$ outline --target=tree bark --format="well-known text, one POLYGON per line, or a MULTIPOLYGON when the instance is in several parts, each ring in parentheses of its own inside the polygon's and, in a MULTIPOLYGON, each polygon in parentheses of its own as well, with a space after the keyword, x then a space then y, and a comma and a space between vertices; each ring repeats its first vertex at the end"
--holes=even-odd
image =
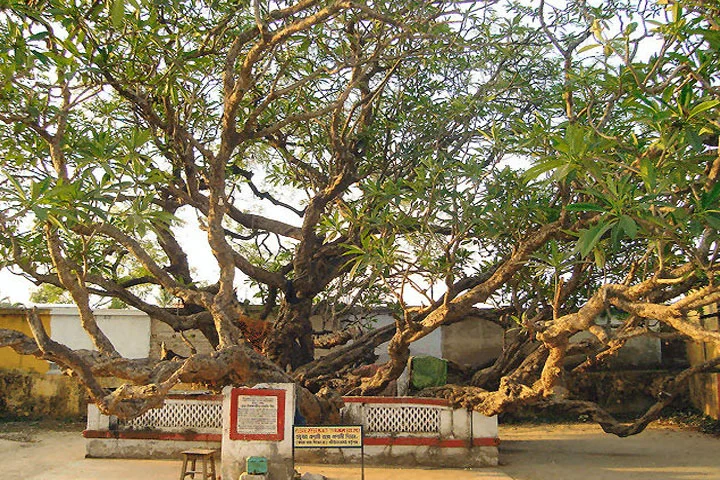
MULTIPOLYGON (((391 324, 371 331, 358 338, 351 344, 334 350, 325 356, 301 367, 294 372, 294 378, 312 391, 318 391, 329 379, 341 377, 350 370, 362 364, 368 364, 374 362, 377 358, 374 352, 375 348, 381 344, 390 340, 395 332, 395 325, 391 324)), ((339 390, 346 391, 358 385, 355 384, 348 385, 349 381, 342 381, 343 387, 339 390)))
POLYGON ((312 299, 298 299, 286 293, 286 297, 282 301, 277 318, 265 341, 264 351, 265 355, 285 371, 291 371, 314 360, 314 343, 312 326, 310 319, 312 312, 312 299))

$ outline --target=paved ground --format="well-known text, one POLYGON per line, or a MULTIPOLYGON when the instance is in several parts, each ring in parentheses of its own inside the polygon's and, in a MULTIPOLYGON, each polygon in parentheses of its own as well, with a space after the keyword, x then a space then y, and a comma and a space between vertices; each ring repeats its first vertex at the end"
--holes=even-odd
MULTIPOLYGON (((469 470, 386 469, 366 467, 365 480, 609 480, 613 479, 634 480, 720 480, 720 438, 674 428, 653 428, 637 436, 621 439, 603 434, 596 425, 577 425, 501 426, 501 466, 493 469, 469 470)), ((179 478, 181 461, 84 459, 84 440, 77 431, 49 431, 36 428, 29 430, 17 427, 9 430, 0 423, 0 479, 19 480, 170 480, 179 478)), ((324 474, 331 480, 361 480, 360 469, 354 466, 300 466, 298 470, 324 474)))
POLYGON ((652 426, 641 434, 625 438, 620 438, 606 434, 596 424, 572 424, 568 425, 534 425, 504 426, 500 428, 501 446, 501 469, 515 480, 616 480, 720 480, 720 438, 670 426, 652 426))
MULTIPOLYGON (((365 467, 365 480, 513 480, 509 476, 497 469, 453 470, 445 469, 441 470, 400 468, 383 468, 365 467)), ((324 475, 330 480, 361 480, 361 470, 358 466, 350 468, 346 467, 317 465, 300 465, 297 469, 302 473, 306 471, 324 475)))
MULTIPOLYGON (((151 460, 90 459, 84 458, 84 440, 78 432, 47 432, 40 435, 36 433, 11 432, 0 435, 0 456, 4 459, 0 476, 4 480, 123 480, 136 479, 169 480, 178 478, 181 467, 181 461, 151 460)), ((365 480, 507 480, 511 479, 498 469, 464 470, 391 469, 365 467, 365 480)), ((301 472, 321 473, 331 480, 361 480, 361 468, 352 466, 348 467, 298 465, 297 469, 301 472)))

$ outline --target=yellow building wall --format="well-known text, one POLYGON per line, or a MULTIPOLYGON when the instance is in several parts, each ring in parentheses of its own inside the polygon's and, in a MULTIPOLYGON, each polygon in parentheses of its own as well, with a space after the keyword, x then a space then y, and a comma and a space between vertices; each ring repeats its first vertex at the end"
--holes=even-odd
MULTIPOLYGON (((21 355, 17 353, 10 347, 0 348, 0 369, 9 370, 16 370, 28 372, 46 373, 49 369, 49 363, 32 355, 21 355)), ((32 336, 30 328, 26 321, 24 311, 17 309, 0 309, 0 329, 7 329, 14 330, 32 336)), ((39 311, 39 316, 46 331, 50 336, 50 312, 46 310, 44 311, 39 311)))
POLYGON ((58 374, 44 374, 14 370, 6 370, 0 369, 0 418, 15 419, 21 418, 34 419, 52 418, 57 419, 68 419, 81 420, 85 415, 87 410, 88 396, 86 391, 79 383, 77 379, 58 374))
MULTIPOLYGON (((694 406, 710 417, 720 420, 720 375, 716 372, 707 372, 694 375, 690 380, 690 399, 694 406)), ((703 342, 699 343, 688 342, 688 359, 691 365, 697 365, 720 356, 720 344, 713 342, 703 342)), ((718 305, 711 305, 703 309, 703 318, 697 317, 697 324, 711 331, 720 331, 720 323, 717 316, 712 314, 718 314, 718 305)))

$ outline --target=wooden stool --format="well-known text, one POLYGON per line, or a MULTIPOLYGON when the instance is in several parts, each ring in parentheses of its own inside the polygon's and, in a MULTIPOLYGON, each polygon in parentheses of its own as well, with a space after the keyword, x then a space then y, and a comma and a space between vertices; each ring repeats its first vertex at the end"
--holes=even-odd
POLYGON ((190 475, 191 479, 194 479, 196 473, 203 473, 202 480, 216 480, 216 474, 214 458, 215 450, 209 449, 193 449, 182 452, 183 458, 183 465, 180 480, 184 480, 186 476, 190 475), (202 470, 196 470, 196 464, 198 459, 202 461, 202 470), (208 462, 209 461, 210 470, 208 473, 208 462), (188 465, 190 461, 190 470, 187 469, 188 465))

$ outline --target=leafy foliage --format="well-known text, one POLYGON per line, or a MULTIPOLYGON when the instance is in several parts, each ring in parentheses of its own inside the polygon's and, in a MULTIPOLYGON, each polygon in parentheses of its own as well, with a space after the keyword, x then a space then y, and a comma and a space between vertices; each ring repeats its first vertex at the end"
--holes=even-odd
MULTIPOLYGON (((89 304, 98 297, 139 308, 180 331, 198 327, 218 350, 252 358, 272 379, 292 377, 319 390, 310 370, 339 388, 378 392, 404 370, 410 345, 441 326, 480 314, 503 326, 513 340, 491 371, 477 373, 475 384, 508 387, 479 392, 462 388, 435 393, 489 413, 551 398, 576 333, 589 329, 595 337, 583 369, 614 353, 634 336, 653 334, 650 325, 660 321, 664 332, 702 341, 719 339, 692 320, 699 310, 719 300, 718 279, 720 175, 717 114, 720 107, 718 9, 708 2, 677 0, 670 2, 428 2, 413 0, 385 3, 335 1, 253 2, 146 0, 3 2, 0 32, 0 257, 37 281, 68 290, 101 356, 119 355, 95 323, 89 304), (386 304, 396 317, 389 363, 371 378, 338 380, 352 365, 324 367, 314 360, 310 315, 320 312, 341 317, 367 311, 386 304), (244 304, 258 298, 264 303, 262 318, 276 318, 263 343, 264 360, 245 342, 244 304), (200 278, 192 267, 196 251, 185 233, 196 224, 213 259, 212 279, 200 278), (596 329, 595 320, 612 309, 620 326, 613 330, 596 329), (156 298, 183 302, 171 310, 157 305, 156 298)), ((161 364, 139 378, 135 366, 111 372, 155 389, 120 390, 112 400, 96 385, 95 398, 102 406, 123 405, 130 416, 157 401, 189 369, 161 364)), ((623 435, 648 423, 648 415, 628 429, 593 411, 607 429, 623 435)), ((375 345, 348 346, 356 363, 367 362, 375 345)), ((88 356, 83 376, 93 392, 91 371, 108 364, 88 356)), ((55 361, 77 372, 80 360, 57 350, 55 361)), ((213 377, 216 383, 251 381, 235 372, 213 377)))

